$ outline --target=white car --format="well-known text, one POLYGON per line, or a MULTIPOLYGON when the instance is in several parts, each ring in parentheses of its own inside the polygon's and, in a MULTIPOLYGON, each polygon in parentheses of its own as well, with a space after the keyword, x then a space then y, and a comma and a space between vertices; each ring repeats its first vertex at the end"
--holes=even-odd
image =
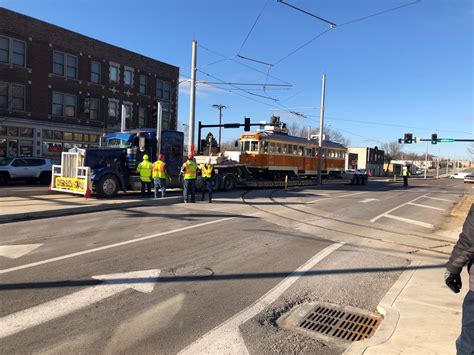
POLYGON ((9 181, 18 180, 22 180, 30 183, 34 183, 38 181, 42 184, 49 184, 51 180, 52 163, 49 159, 43 158, 23 157, 25 158, 14 158, 0 159, 0 185, 8 183, 9 181))
POLYGON ((450 179, 463 179, 468 175, 470 174, 468 173, 456 173, 451 175, 450 174, 450 179))

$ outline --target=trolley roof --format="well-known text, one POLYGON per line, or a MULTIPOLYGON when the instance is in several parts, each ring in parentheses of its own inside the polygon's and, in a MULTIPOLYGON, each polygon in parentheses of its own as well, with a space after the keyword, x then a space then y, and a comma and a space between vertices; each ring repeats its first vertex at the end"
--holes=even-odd
MULTIPOLYGON (((298 143, 305 144, 310 143, 318 146, 318 140, 314 139, 308 139, 301 137, 293 136, 285 134, 270 132, 272 131, 263 131, 265 132, 260 132, 246 133, 241 135, 241 139, 253 139, 251 138, 257 139, 257 134, 260 139, 272 139, 294 143, 298 143)), ((323 143, 323 147, 327 147, 336 148, 346 149, 346 147, 339 143, 330 141, 326 139, 323 143)))

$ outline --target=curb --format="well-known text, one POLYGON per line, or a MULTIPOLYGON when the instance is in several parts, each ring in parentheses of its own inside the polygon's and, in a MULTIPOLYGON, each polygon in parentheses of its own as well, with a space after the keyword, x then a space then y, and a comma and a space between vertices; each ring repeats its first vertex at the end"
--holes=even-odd
POLYGON ((417 270, 416 267, 421 265, 421 262, 412 262, 409 266, 414 269, 405 270, 394 284, 382 299, 377 307, 377 311, 382 314, 384 318, 379 328, 373 337, 363 341, 352 343, 343 354, 346 355, 362 355, 368 348, 383 344, 391 338, 397 327, 400 316, 399 311, 393 307, 393 305, 412 277, 417 270))
POLYGON ((149 206, 169 205, 175 203, 171 200, 182 200, 182 196, 165 197, 165 200, 158 199, 144 200, 125 202, 120 202, 113 204, 109 204, 86 206, 80 207, 66 208, 47 211, 43 211, 24 213, 13 214, 5 217, 0 217, 0 224, 14 223, 15 222, 30 220, 51 218, 71 215, 84 214, 126 208, 149 206))

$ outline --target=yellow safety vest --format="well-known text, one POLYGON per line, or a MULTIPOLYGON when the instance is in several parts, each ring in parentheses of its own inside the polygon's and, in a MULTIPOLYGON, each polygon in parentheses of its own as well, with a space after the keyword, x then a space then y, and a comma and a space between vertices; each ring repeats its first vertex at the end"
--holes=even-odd
POLYGON ((143 182, 151 182, 152 171, 152 163, 151 163, 148 161, 143 161, 138 165, 137 170, 137 171, 140 175, 140 180, 143 182))
POLYGON ((155 178, 161 179, 165 179, 167 178, 166 171, 166 163, 160 160, 159 160, 155 162, 154 161, 152 168, 152 177, 155 178))
POLYGON ((192 179, 196 179, 196 169, 197 171, 196 163, 192 161, 187 161, 183 164, 184 170, 184 179, 187 180, 192 179))
POLYGON ((213 169, 213 166, 211 165, 207 165, 207 168, 205 164, 202 164, 201 167, 201 174, 203 178, 211 178, 213 169))

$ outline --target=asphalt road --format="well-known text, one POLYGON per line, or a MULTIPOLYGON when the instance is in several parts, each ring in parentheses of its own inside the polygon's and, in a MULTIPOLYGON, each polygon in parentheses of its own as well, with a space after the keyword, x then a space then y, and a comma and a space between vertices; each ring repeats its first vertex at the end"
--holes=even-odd
POLYGON ((438 235, 450 210, 463 194, 472 192, 472 186, 451 180, 412 180, 409 189, 402 189, 399 184, 379 183, 357 187, 344 186, 300 189, 239 191, 216 196, 215 203, 177 204, 168 206, 135 208, 0 225, 0 353, 155 353, 159 354, 216 352, 340 354, 348 344, 335 342, 329 344, 278 327, 276 320, 297 304, 315 301, 350 306, 372 311, 412 259, 430 261, 434 267, 441 267, 453 246, 438 235))

